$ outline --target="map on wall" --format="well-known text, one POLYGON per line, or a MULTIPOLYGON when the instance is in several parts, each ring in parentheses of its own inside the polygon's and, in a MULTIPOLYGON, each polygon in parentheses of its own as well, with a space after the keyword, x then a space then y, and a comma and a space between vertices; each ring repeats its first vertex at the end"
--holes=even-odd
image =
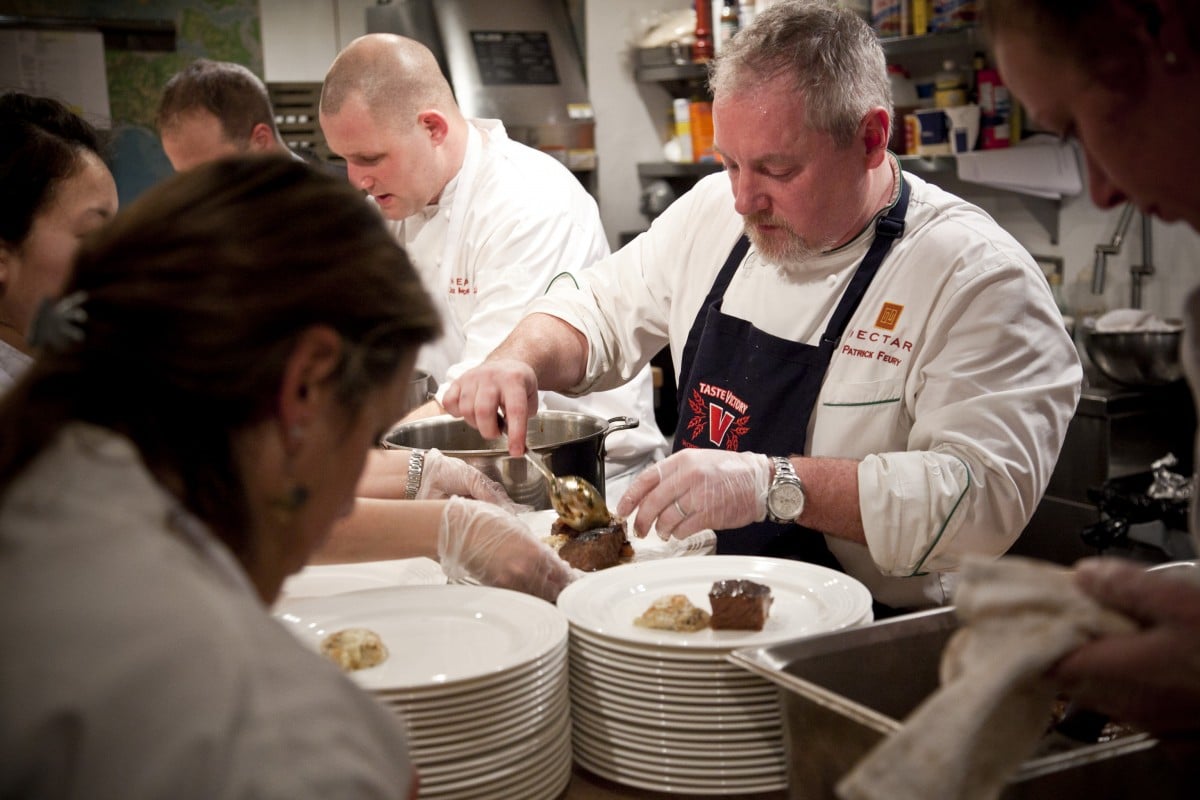
POLYGON ((172 171, 159 143, 154 121, 160 94, 168 78, 198 57, 241 63, 260 76, 264 73, 258 0, 4 0, 4 15, 17 18, 17 25, 34 25, 39 20, 115 21, 174 23, 175 47, 173 51, 127 49, 106 44, 104 56, 113 135, 110 159, 123 205, 172 171))

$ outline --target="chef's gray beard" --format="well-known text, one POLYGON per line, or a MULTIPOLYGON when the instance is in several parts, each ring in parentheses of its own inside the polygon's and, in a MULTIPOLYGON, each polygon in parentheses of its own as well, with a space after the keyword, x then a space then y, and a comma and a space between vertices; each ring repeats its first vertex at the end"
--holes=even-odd
POLYGON ((762 261, 775 267, 782 276, 793 275, 803 272, 807 263, 819 256, 829 248, 825 246, 811 244, 798 234, 785 221, 767 216, 751 216, 744 217, 744 231, 756 249, 762 261), (787 233, 782 243, 776 237, 766 241, 759 235, 755 225, 765 223, 782 228, 787 233))

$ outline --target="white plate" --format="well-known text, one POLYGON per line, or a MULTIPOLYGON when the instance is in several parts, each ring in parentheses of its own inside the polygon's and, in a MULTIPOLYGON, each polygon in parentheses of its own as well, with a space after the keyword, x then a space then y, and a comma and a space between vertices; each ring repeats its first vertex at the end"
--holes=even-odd
POLYGON ((572 686, 582 685, 593 691, 611 694, 617 699, 623 699, 639 703, 653 703, 657 705, 700 706, 708 707, 727 706, 747 707, 751 705, 778 704, 778 690, 772 686, 762 690, 738 692, 696 690, 680 692, 665 692, 658 688, 627 677, 617 678, 610 674, 580 667, 575 667, 570 670, 572 686))
POLYGON ((727 652, 736 648, 766 645, 858 624, 870 616, 871 595, 862 583, 840 572, 805 562, 750 556, 710 556, 702 558, 666 559, 627 564, 586 575, 567 586, 559 596, 558 605, 573 625, 591 634, 648 651, 669 651, 674 655, 688 651, 727 652), (709 610, 708 592, 715 580, 748 579, 771 587, 773 603, 762 631, 704 630, 686 633, 642 628, 633 623, 655 600, 666 595, 685 594, 695 606, 709 610))
POLYGON ((555 681, 565 668, 566 658, 565 648, 560 645, 554 651, 527 664, 504 672, 491 674, 463 683, 422 687, 406 691, 393 689, 374 690, 373 694, 380 702, 409 710, 432 711, 461 708, 464 704, 477 703, 483 704, 498 699, 512 698, 510 687, 530 681, 537 684, 555 681))
MULTIPOLYGON (((683 539, 661 540, 653 527, 645 538, 636 537, 633 527, 636 513, 627 520, 627 537, 634 552, 632 561, 637 562, 682 556, 703 555, 711 554, 715 550, 716 536, 712 530, 703 530, 683 539)), ((539 539, 549 537, 551 528, 558 514, 553 510, 530 511, 517 515, 539 539)))
POLYGON ((311 649, 319 651, 321 641, 331 633, 345 628, 364 627, 377 632, 390 652, 390 657, 377 667, 348 674, 366 689, 410 689, 420 687, 452 687, 515 670, 560 647, 567 635, 567 623, 556 607, 532 596, 498 588, 448 585, 385 588, 320 597, 281 600, 274 615, 311 649))
POLYGON ((731 733, 715 738, 711 732, 702 731, 685 737, 674 731, 665 733, 652 731, 631 724, 617 723, 573 708, 572 714, 573 726, 579 736, 587 736, 599 742, 650 752, 661 750, 684 756, 711 758, 739 757, 744 758, 784 756, 786 752, 780 731, 753 731, 731 733))
POLYGON ((410 737, 410 755, 424 776, 453 774, 457 777, 467 777, 493 767, 497 763, 507 763, 527 755, 524 751, 517 752, 532 736, 561 724, 564 717, 569 715, 569 705, 565 691, 550 704, 536 711, 532 709, 523 718, 504 725, 480 724, 476 730, 429 747, 422 741, 410 737))
POLYGON ((718 778, 710 777, 691 779, 664 774, 657 771, 635 769, 625 765, 597 758, 577 748, 575 755, 577 763, 595 774, 624 785, 669 793, 685 792, 690 795, 702 795, 725 796, 732 794, 780 791, 787 789, 786 773, 781 769, 778 774, 760 778, 718 778))
POLYGON ((549 696, 565 690, 567 678, 565 670, 561 670, 551 677, 515 680, 513 684, 502 689, 493 689, 494 695, 464 693, 458 704, 429 707, 415 703, 385 703, 403 714, 410 729, 423 731, 477 721, 480 716, 506 715, 526 708, 529 704, 543 700, 549 696))
POLYGON ((615 685, 614 690, 668 698, 673 697, 701 698, 707 702, 723 702, 724 698, 775 697, 780 689, 769 681, 700 680, 662 671, 654 672, 644 672, 627 665, 611 666, 606 662, 589 657, 573 657, 570 662, 572 669, 585 671, 594 682, 615 685))
POLYGON ((286 580, 281 589, 280 598, 290 598, 322 596, 369 589, 408 585, 439 585, 448 582, 438 562, 428 558, 420 557, 408 559, 341 564, 313 565, 306 567, 286 580))

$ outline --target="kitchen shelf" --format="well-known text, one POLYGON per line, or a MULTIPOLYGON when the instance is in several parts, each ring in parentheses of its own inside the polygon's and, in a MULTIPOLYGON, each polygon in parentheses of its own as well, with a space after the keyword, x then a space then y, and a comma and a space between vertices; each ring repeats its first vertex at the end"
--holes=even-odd
MULTIPOLYGON (((969 199, 969 192, 965 192, 957 187, 945 187, 940 179, 949 177, 957 183, 957 159, 954 155, 934 156, 904 155, 897 157, 903 169, 918 175, 928 177, 931 183, 941 185, 949 191, 969 199)), ((1061 200, 1041 197, 994 187, 987 187, 982 184, 971 184, 962 182, 964 188, 977 187, 988 188, 1007 193, 1017 198, 1038 223, 1046 230, 1052 244, 1059 244, 1059 213, 1061 209, 1061 200)))
POLYGON ((649 66, 639 66, 635 68, 635 79, 640 82, 655 82, 702 81, 706 80, 708 75, 707 64, 690 62, 679 64, 669 64, 649 66))
POLYGON ((710 174, 724 170, 723 164, 716 162, 684 163, 674 162, 644 162, 637 164, 638 176, 644 179, 653 179, 662 178, 666 179, 679 178, 685 178, 697 180, 710 174))
POLYGON ((972 26, 950 31, 916 35, 880 38, 880 42, 889 62, 898 57, 935 54, 947 51, 963 49, 983 49, 984 46, 977 27, 972 26))

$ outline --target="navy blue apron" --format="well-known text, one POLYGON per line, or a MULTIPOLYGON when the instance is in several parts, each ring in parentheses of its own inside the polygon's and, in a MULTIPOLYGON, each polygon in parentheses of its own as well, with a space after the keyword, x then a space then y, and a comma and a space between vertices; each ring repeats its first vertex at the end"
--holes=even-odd
MULTIPOLYGON (((894 241, 903 234, 910 187, 902 181, 899 199, 876 223, 875 238, 848 285, 818 346, 782 339, 755 328, 750 322, 722 314, 723 295, 750 247, 748 239, 742 235, 722 267, 690 330, 681 361, 679 389, 679 419, 672 449, 691 447, 759 452, 773 457, 804 453, 809 420, 829 364, 851 318, 894 241)), ((819 532, 804 527, 763 522, 718 532, 716 552, 723 554, 747 554, 789 558, 841 569, 819 532)))

